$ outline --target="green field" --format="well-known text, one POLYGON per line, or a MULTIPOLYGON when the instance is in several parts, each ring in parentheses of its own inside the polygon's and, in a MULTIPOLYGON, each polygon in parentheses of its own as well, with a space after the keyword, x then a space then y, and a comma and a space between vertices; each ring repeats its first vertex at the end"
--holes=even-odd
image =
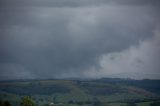
POLYGON ((43 106, 48 103, 52 102, 57 103, 61 103, 65 104, 69 106, 131 106, 128 104, 133 103, 138 106, 150 106, 150 104, 156 101, 159 101, 159 90, 157 84, 157 80, 154 86, 152 80, 149 87, 145 86, 149 84, 146 80, 142 81, 126 80, 109 79, 109 82, 106 78, 105 80, 54 80, 36 80, 14 81, 4 81, 0 83, 0 99, 2 100, 6 100, 10 101, 13 105, 17 106, 18 105, 21 98, 25 96, 30 96, 35 102, 37 106, 43 106))

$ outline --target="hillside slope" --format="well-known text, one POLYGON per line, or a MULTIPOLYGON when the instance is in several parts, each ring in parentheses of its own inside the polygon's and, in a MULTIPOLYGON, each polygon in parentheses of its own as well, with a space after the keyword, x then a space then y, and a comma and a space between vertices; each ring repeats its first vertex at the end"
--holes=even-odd
POLYGON ((159 80, 136 80, 120 79, 104 78, 106 79, 90 80, 39 80, 35 80, 15 81, 6 81, 0 82, 0 99, 6 99, 13 101, 15 104, 22 97, 26 95, 31 96, 38 103, 43 104, 49 102, 47 101, 62 102, 66 102, 64 103, 73 102, 86 102, 98 100, 98 101, 112 103, 116 102, 120 102, 139 101, 148 101, 157 99, 159 95, 160 91, 159 92, 160 84, 159 86, 160 82, 159 80))

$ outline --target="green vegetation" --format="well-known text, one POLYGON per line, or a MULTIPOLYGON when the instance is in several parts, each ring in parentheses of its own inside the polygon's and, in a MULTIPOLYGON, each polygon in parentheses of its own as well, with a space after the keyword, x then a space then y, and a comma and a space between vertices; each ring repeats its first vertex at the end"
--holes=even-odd
POLYGON ((11 103, 8 101, 4 101, 0 100, 0 106, 11 106, 11 103))
POLYGON ((26 96, 24 97, 23 97, 20 103, 20 106, 35 106, 35 103, 34 102, 30 97, 26 96))
POLYGON ((101 79, 97 80, 85 80, 81 81, 77 80, 37 80, 15 81, 8 81, 0 82, 0 106, 5 106, 3 101, 8 101, 10 105, 6 105, 8 106, 12 105, 13 106, 19 106, 21 103, 21 106, 43 106, 52 105, 52 101, 56 106, 61 106, 62 104, 66 106, 156 106, 159 102, 159 94, 160 85, 159 87, 160 82, 159 80, 153 81, 155 80, 139 80, 107 79, 101 79), (151 82, 151 87, 147 87, 145 88, 147 82, 149 86, 150 84, 151 82), (29 102, 30 105, 26 104, 29 102))

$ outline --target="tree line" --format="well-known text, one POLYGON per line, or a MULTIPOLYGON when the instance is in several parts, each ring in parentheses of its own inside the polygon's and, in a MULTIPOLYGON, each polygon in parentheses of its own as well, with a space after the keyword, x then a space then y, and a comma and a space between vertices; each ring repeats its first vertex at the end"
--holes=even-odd
MULTIPOLYGON (((69 101, 68 102, 66 105, 62 104, 57 106, 70 106, 68 105, 72 104, 70 105, 75 104, 78 106, 84 106, 86 104, 94 106, 108 106, 106 103, 105 105, 97 99, 96 99, 93 101, 80 102, 71 100, 69 101)), ((22 97, 19 103, 19 106, 36 106, 36 102, 35 104, 34 100, 30 99, 32 98, 28 96, 23 96, 25 97, 22 97)), ((6 100, 2 101, 0 98, 0 106, 12 106, 10 102, 6 100)), ((159 101, 155 101, 151 103, 150 102, 150 106, 160 106, 160 102, 159 101)), ((124 106, 136 106, 138 105, 134 102, 129 102, 124 106)), ((47 104, 44 106, 56 106, 58 105, 53 105, 47 104)))

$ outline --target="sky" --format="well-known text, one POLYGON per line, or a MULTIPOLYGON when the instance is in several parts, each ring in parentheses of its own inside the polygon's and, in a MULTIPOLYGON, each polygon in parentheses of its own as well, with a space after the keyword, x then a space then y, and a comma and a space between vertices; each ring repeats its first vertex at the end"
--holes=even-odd
POLYGON ((56 78, 95 78, 110 77, 127 78, 142 79, 146 78, 151 79, 160 79, 160 12, 159 14, 160 6, 160 0, 0 0, 0 80, 17 79, 56 78))

